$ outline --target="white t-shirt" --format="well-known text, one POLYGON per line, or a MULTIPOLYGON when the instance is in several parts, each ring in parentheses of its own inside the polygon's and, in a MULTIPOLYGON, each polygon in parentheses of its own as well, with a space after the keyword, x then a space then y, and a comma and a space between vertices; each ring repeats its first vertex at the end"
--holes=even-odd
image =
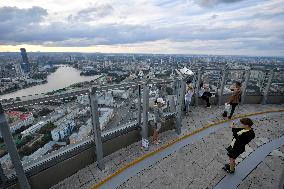
POLYGON ((192 95, 193 97, 193 92, 189 90, 185 95, 185 100, 187 101, 191 101, 192 95))

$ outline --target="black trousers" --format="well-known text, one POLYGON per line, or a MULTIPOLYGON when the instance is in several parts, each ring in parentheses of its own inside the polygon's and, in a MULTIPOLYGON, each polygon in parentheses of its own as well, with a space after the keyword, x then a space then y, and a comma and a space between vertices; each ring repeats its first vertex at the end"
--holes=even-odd
POLYGON ((213 95, 209 92, 204 92, 202 96, 201 97, 202 99, 206 101, 206 106, 209 107, 210 107, 211 103, 210 105, 209 98, 213 95))
POLYGON ((229 117, 230 118, 233 116, 235 109, 238 104, 239 103, 230 103, 231 107, 232 105, 231 111, 229 117))

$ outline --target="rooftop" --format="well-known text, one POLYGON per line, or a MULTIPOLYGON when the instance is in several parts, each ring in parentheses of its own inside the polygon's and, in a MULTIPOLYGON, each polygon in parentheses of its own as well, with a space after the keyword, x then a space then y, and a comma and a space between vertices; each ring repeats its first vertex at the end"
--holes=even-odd
POLYGON ((228 188, 228 184, 233 188, 277 188, 281 180, 281 176, 284 166, 284 127, 282 126, 284 113, 283 105, 242 105, 237 108, 236 113, 237 116, 230 121, 224 121, 220 115, 223 110, 223 107, 214 106, 210 109, 205 109, 201 107, 194 107, 189 115, 183 118, 182 123, 182 132, 179 136, 172 130, 161 133, 160 137, 163 142, 159 145, 150 145, 149 151, 145 151, 140 149, 141 141, 134 143, 111 154, 104 158, 105 162, 105 170, 102 171, 97 168, 97 164, 93 163, 52 187, 53 189, 62 188, 150 188, 228 188), (254 129, 257 137, 247 146, 246 150, 237 161, 238 164, 234 175, 229 175, 222 170, 223 165, 228 162, 225 148, 229 145, 232 138, 232 133, 228 126, 230 122, 245 116, 250 116, 255 122, 254 129))

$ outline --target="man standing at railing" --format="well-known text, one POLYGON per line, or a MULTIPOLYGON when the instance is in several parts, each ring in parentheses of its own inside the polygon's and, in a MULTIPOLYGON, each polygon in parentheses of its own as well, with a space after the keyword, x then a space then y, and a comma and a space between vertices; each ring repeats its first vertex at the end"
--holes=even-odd
MULTIPOLYGON (((231 106, 231 111, 229 116, 228 117, 230 119, 231 119, 234 113, 236 106, 240 103, 241 99, 242 92, 241 89, 241 84, 240 82, 236 82, 235 86, 231 89, 233 91, 232 96, 230 96, 228 104, 232 105, 231 106)), ((227 114, 228 112, 225 110, 223 114, 223 117, 227 117, 227 114)))

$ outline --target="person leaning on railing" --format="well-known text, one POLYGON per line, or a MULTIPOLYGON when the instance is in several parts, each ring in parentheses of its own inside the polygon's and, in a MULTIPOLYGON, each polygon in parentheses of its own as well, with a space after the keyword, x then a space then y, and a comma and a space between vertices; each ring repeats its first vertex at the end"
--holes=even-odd
MULTIPOLYGON (((229 116, 228 117, 230 119, 231 119, 234 113, 236 106, 240 103, 241 99, 241 95, 242 93, 241 88, 241 84, 240 82, 236 82, 235 86, 231 89, 233 92, 229 99, 228 104, 232 105, 231 106, 231 111, 229 116)), ((228 111, 227 113, 226 109, 223 114, 223 117, 227 117, 228 111)))
POLYGON ((210 97, 213 95, 210 93, 210 89, 209 84, 201 84, 201 87, 199 93, 199 97, 205 101, 206 103, 206 108, 211 108, 210 99, 210 97))
POLYGON ((188 85, 186 90, 185 99, 185 111, 186 115, 188 114, 190 110, 189 109, 189 108, 193 94, 194 94, 194 91, 192 85, 188 85))
POLYGON ((153 134, 153 143, 155 144, 159 144, 161 142, 158 138, 158 133, 161 128, 162 122, 165 122, 165 118, 163 112, 163 108, 165 104, 165 100, 164 102, 163 98, 157 98, 155 102, 154 109, 154 121, 155 125, 154 123, 153 134))
POLYGON ((247 145, 251 140, 255 138, 255 134, 252 128, 253 122, 250 118, 243 118, 241 119, 240 120, 241 126, 237 127, 233 122, 230 127, 232 128, 233 136, 232 142, 228 148, 226 148, 230 163, 225 165, 223 168, 223 169, 229 173, 234 173, 235 171, 235 161, 237 157, 245 151, 245 145, 247 145))

